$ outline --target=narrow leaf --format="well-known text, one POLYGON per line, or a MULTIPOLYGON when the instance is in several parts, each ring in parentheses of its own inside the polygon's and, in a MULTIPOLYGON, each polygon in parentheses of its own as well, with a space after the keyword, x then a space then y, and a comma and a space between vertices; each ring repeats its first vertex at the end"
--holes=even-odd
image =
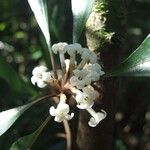
POLYGON ((106 74, 105 77, 116 76, 150 76, 150 34, 149 34, 138 48, 123 62, 112 70, 112 71, 106 74))
POLYGON ((4 111, 0 113, 0 136, 9 129, 12 124, 21 116, 24 112, 25 111, 30 107, 31 107, 33 103, 31 103, 21 106, 8 110, 4 111))
POLYGON ((0 136, 7 131, 20 116, 28 109, 34 104, 40 101, 41 100, 45 99, 46 98, 50 97, 50 95, 46 95, 46 96, 39 98, 25 105, 10 109, 11 110, 2 111, 0 114, 0 136))
POLYGON ((32 10, 39 25, 45 37, 47 43, 49 46, 50 38, 49 28, 48 19, 48 14, 47 9, 46 0, 28 0, 30 6, 32 10))
POLYGON ((73 41, 74 43, 79 41, 80 36, 83 30, 87 20, 92 10, 94 0, 71 0, 72 4, 73 21, 73 41))
POLYGON ((31 149, 31 147, 37 139, 40 134, 43 130, 46 125, 50 119, 50 117, 48 117, 36 131, 31 134, 25 136, 20 138, 15 142, 13 144, 10 149, 11 150, 24 150, 31 149))

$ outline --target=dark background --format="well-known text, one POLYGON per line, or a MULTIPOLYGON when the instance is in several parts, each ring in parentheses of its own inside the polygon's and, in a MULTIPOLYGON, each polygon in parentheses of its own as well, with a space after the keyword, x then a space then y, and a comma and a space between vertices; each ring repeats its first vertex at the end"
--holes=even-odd
MULTIPOLYGON (((50 62, 49 57, 43 36, 37 24, 29 6, 26 0, 4 0, 0 2, 0 58, 9 64, 20 76, 28 86, 30 90, 25 90, 24 86, 16 90, 14 89, 15 85, 11 84, 8 84, 6 78, 12 78, 12 74, 8 73, 6 74, 5 78, 0 77, 0 111, 12 108, 27 103, 34 97, 40 96, 42 92, 46 92, 31 85, 30 81, 32 69, 39 64, 45 64, 50 67, 50 62)), ((116 107, 114 139, 114 150, 150 150, 150 78, 137 77, 135 78, 120 78, 116 80, 119 88, 118 95, 115 103, 116 107)), ((125 59, 134 50, 135 50, 149 33, 150 31, 150 0, 126 0, 126 11, 125 16, 127 20, 127 38, 125 59)), ((51 102, 46 103, 42 102, 29 109, 4 135, 0 136, 0 149, 7 150, 11 145, 15 141, 20 137, 30 133, 36 130, 48 115, 48 110, 51 105, 51 102)), ((65 41, 69 43, 72 41, 72 17, 70 4, 70 0, 48 0, 48 4, 50 27, 52 42, 53 43, 61 41, 65 41)), ((56 136, 56 134, 64 132, 63 125, 51 121, 44 130, 33 147, 33 149, 40 150, 41 148, 54 150, 65 149, 65 140, 56 136)), ((4 72, 3 71, 0 67, 0 72, 4 72)))

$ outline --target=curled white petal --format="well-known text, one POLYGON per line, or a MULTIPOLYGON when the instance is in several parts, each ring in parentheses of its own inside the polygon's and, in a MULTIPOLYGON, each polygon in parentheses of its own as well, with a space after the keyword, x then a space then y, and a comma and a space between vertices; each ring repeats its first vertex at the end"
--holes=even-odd
POLYGON ((41 88, 44 88, 47 84, 43 82, 45 81, 42 80, 38 80, 37 82, 37 86, 41 88))
POLYGON ((64 117, 68 120, 70 120, 74 117, 74 113, 69 114, 71 115, 67 115, 64 117))
POLYGON ((42 72, 46 72, 47 70, 48 69, 44 66, 38 66, 34 68, 32 72, 33 75, 37 75, 35 74, 42 72))
POLYGON ((51 108, 50 106, 49 112, 51 116, 55 116, 56 114, 56 110, 53 105, 51 108))
POLYGON ((35 84, 38 80, 36 76, 32 76, 31 79, 32 84, 35 85, 35 84))
POLYGON ((104 110, 100 110, 103 112, 96 112, 91 108, 87 109, 87 110, 92 116, 90 119, 89 123, 88 121, 89 126, 94 127, 96 127, 99 123, 100 121, 104 119, 107 115, 107 114, 104 110))
POLYGON ((76 52, 80 52, 82 48, 80 44, 78 43, 73 43, 75 44, 70 44, 66 46, 65 45, 65 49, 70 56, 74 55, 76 52))
POLYGON ((75 113, 71 113, 71 115, 68 114, 70 110, 69 107, 69 105, 65 103, 61 103, 61 101, 57 106, 55 109, 53 106, 52 106, 49 111, 50 115, 54 116, 55 118, 53 119, 57 122, 62 122, 64 119, 69 120, 73 118, 74 114, 75 113))
POLYGON ((61 53, 65 53, 67 51, 63 48, 67 45, 69 45, 65 42, 59 42, 61 43, 57 43, 52 46, 52 49, 55 54, 57 54, 59 51, 61 53))

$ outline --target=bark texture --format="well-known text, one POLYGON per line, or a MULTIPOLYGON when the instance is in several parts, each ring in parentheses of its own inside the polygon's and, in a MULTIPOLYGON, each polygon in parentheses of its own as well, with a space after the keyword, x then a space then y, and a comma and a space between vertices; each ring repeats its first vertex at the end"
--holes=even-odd
MULTIPOLYGON (((126 37, 125 32, 126 34, 125 23, 125 1, 123 0, 109 1, 111 0, 96 0, 92 12, 87 22, 86 27, 86 34, 87 44, 89 48, 93 51, 100 53, 101 60, 105 73, 109 70, 119 62, 123 55, 125 50, 123 47, 126 40, 125 37, 126 37)), ((103 98, 99 100, 103 104, 98 104, 94 105, 94 110, 98 111, 103 108, 107 113, 107 118, 100 122, 98 126, 94 128, 88 127, 88 122, 90 117, 86 111, 81 111, 79 118, 79 122, 77 136, 77 145, 80 150, 113 150, 113 143, 114 115, 114 109, 115 111, 114 104, 115 100, 117 97, 117 86, 114 79, 110 78, 111 79, 105 79, 101 82, 103 89, 103 98)))

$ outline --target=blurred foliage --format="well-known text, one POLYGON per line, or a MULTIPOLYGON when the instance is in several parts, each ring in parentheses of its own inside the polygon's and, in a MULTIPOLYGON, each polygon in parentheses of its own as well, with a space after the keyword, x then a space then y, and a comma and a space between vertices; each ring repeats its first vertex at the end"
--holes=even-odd
MULTIPOLYGON (((7 73, 6 77, 0 78, 0 111, 12 108, 27 103, 33 98, 41 95, 41 90, 31 85, 30 80, 32 69, 38 64, 42 64, 46 63, 47 66, 50 66, 49 58, 44 38, 36 22, 32 12, 26 0, 7 0, 3 1, 0 1, 0 56, 0 60, 4 60, 5 63, 11 67, 14 73, 18 75, 17 80, 22 83, 25 84, 27 88, 20 86, 19 91, 14 89, 18 83, 15 78, 13 82, 14 86, 9 83, 6 78, 10 80, 11 72, 7 73)), ((149 88, 150 90, 149 78, 122 78, 115 79, 119 90, 116 101, 115 129, 114 136, 115 137, 114 146, 114 150, 150 150, 150 95, 149 88)), ((128 56, 132 50, 136 49, 137 47, 150 32, 150 0, 126 0, 126 10, 128 41, 125 46, 127 50, 125 55, 128 56)), ((40 102, 22 116, 4 135, 0 137, 0 149, 7 150, 11 145, 15 141, 20 137, 34 132, 48 115, 48 110, 52 102, 46 103, 40 102)), ((72 42, 72 18, 70 1, 62 0, 48 0, 48 6, 52 43, 63 41, 72 42)), ((61 150, 65 149, 65 139, 56 136, 57 133, 64 133, 63 125, 51 121, 46 127, 33 147, 33 149, 39 150, 42 149, 61 150)), ((0 72, 3 72, 2 68, 0 68, 0 72)))
MULTIPOLYGON (((41 95, 42 91, 35 87, 31 85, 30 80, 32 69, 39 64, 44 64, 46 59, 46 64, 48 67, 50 66, 49 57, 45 40, 37 24, 29 5, 26 0, 7 0, 5 1, 0 1, 0 7, 1 5, 0 14, 0 60, 3 60, 3 65, 1 62, 0 70, 1 74, 0 81, 0 111, 12 108, 26 103, 33 99, 33 97, 37 97, 41 95), (22 85, 28 86, 27 88, 20 86, 22 85), (5 69, 6 66, 9 67, 5 69)), ((43 121, 49 114, 48 113, 49 107, 51 106, 51 102, 45 104, 44 102, 41 102, 35 106, 23 115, 6 133, 0 137, 0 149, 9 149, 13 142, 14 142, 20 137, 31 133, 37 129, 43 121)), ((72 24, 69 22, 72 22, 70 3, 66 3, 65 0, 54 0, 52 1, 48 1, 48 5, 50 25, 51 34, 53 43, 57 41, 63 41, 71 42, 72 24)), ((52 122, 51 121, 47 127, 44 130, 37 141, 33 149, 48 149, 48 147, 53 147, 50 149, 56 150, 56 149, 65 147, 65 140, 62 138, 56 136, 57 133, 64 133, 63 125, 56 124, 52 122)))
MULTIPOLYGON (((116 122, 115 127, 115 145, 114 149, 117 150, 150 150, 150 115, 150 91, 149 93, 150 85, 149 86, 150 79, 148 78, 141 77, 131 78, 126 78, 122 77, 115 80, 118 86, 119 91, 118 89, 117 101, 115 102, 116 108, 116 113, 115 118, 116 122)), ((149 34, 150 30, 150 17, 149 19, 150 13, 149 9, 150 7, 150 1, 146 0, 136 0, 130 1, 126 1, 126 5, 127 33, 128 42, 126 46, 125 44, 126 50, 125 58, 126 57, 133 52, 130 50, 132 50, 136 49, 145 37, 149 34)))

